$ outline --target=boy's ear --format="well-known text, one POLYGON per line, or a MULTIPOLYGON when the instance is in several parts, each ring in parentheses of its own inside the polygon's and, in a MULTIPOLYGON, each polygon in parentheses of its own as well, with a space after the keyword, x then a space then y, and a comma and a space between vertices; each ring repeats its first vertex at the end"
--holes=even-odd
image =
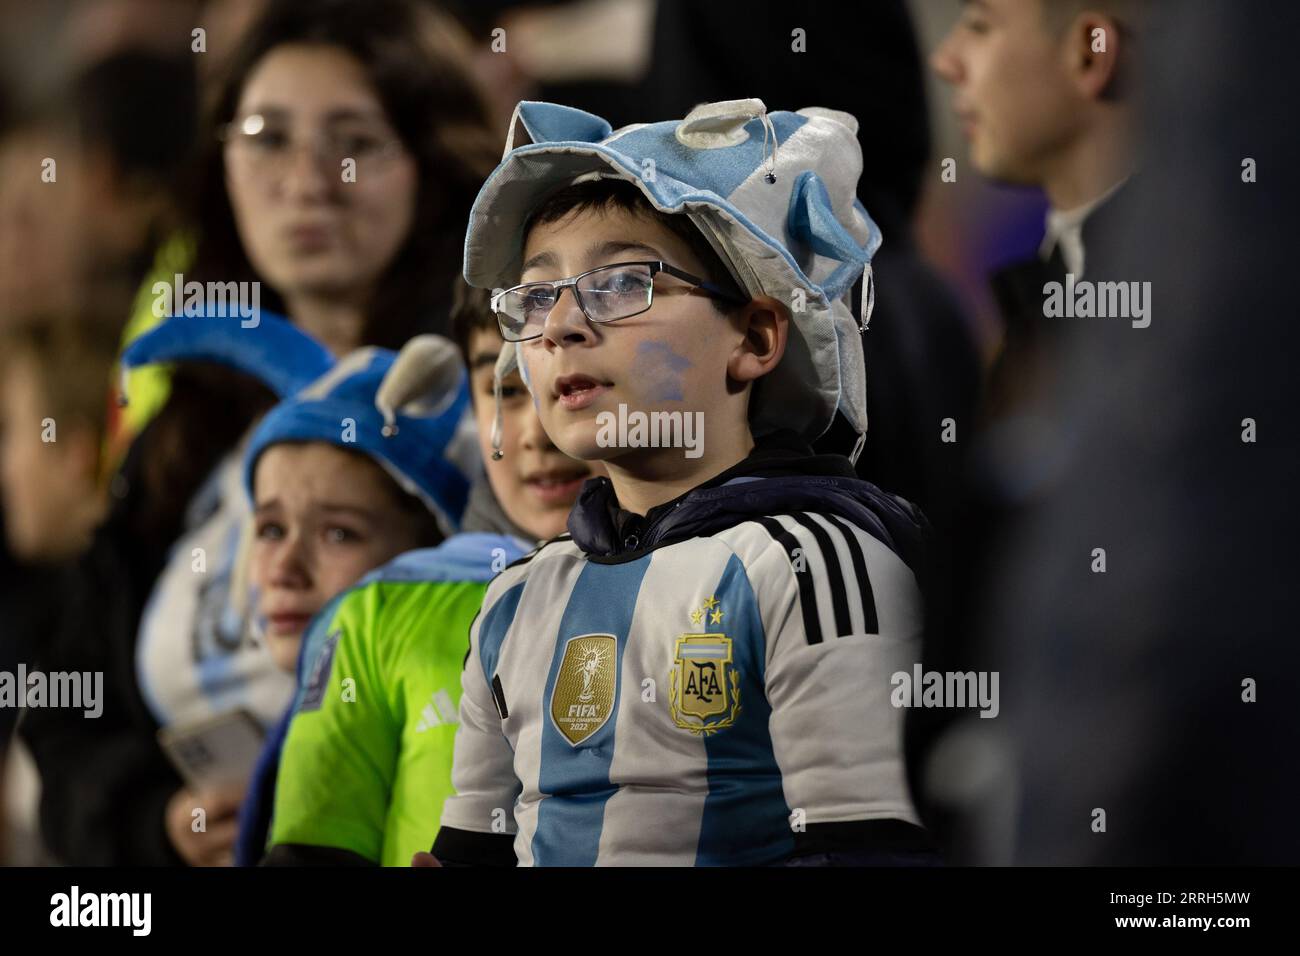
POLYGON ((1123 42, 1118 24, 1113 18, 1101 13, 1085 11, 1076 18, 1066 34, 1067 52, 1073 82, 1081 95, 1090 100, 1100 100, 1113 97, 1117 94, 1120 57, 1128 52, 1121 49, 1123 42))
POLYGON ((733 351, 728 363, 728 376, 734 380, 743 383, 754 381, 771 371, 781 360, 787 343, 790 312, 783 302, 771 296, 757 296, 739 310, 733 317, 744 337, 733 351))

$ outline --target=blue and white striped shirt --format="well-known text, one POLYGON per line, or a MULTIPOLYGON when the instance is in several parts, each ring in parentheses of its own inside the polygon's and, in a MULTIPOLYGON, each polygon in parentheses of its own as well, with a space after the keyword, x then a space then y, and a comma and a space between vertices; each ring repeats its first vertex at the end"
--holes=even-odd
MULTIPOLYGON (((456 795, 445 804, 442 827, 479 834, 513 833, 515 855, 522 865, 750 865, 781 861, 794 851, 796 832, 816 824, 876 820, 919 822, 906 786, 902 752, 902 711, 890 706, 890 676, 920 659, 921 592, 898 535, 919 536, 920 524, 905 504, 854 478, 811 476, 736 480, 691 492, 628 553, 585 552, 569 534, 547 543, 493 580, 473 629, 465 670, 453 778, 456 795)), ((585 492, 571 530, 601 519, 602 503, 585 492)))

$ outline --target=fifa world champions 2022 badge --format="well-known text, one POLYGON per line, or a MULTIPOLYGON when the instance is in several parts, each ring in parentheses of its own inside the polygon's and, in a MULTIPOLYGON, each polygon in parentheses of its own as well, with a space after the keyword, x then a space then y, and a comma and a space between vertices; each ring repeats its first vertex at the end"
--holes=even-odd
MULTIPOLYGON (((733 641, 723 633, 706 631, 702 633, 687 633, 677 637, 674 665, 670 675, 670 714, 675 725, 694 734, 707 736, 732 725, 740 711, 740 677, 733 661, 733 641)), ((693 624, 722 624, 724 613, 721 605, 712 594, 701 607, 693 609, 690 615, 693 624)))
POLYGON ((617 640, 613 634, 585 634, 567 640, 551 697, 550 712, 555 727, 571 745, 576 746, 597 732, 607 722, 613 711, 616 686, 617 640))

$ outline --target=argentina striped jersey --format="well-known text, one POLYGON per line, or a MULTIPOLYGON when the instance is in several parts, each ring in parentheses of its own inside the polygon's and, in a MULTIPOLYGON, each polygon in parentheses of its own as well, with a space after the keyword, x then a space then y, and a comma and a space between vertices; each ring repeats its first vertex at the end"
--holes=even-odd
MULTIPOLYGON (((891 819, 919 823, 908 794, 902 756, 902 712, 890 706, 890 675, 920 659, 921 597, 915 574, 882 533, 846 516, 851 509, 791 508, 728 516, 719 528, 624 555, 588 555, 567 535, 548 543, 494 579, 471 631, 471 648, 465 664, 452 781, 455 794, 445 803, 441 826, 474 834, 511 833, 520 865, 750 865, 777 862, 789 856, 801 826, 891 819)), ((713 490, 709 507, 719 511, 717 499, 762 500, 757 481, 713 490)))

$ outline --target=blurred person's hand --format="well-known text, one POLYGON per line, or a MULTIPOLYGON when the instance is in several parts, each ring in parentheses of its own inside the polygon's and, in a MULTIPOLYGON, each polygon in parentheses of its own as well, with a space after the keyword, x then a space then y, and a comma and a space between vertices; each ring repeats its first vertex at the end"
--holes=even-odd
POLYGON ((73 4, 63 25, 62 43, 71 61, 81 67, 124 50, 147 50, 165 54, 190 53, 192 48, 192 28, 206 25, 206 20, 200 18, 198 0, 97 0, 93 3, 73 4))
POLYGON ((196 793, 184 788, 176 792, 168 803, 165 813, 165 825, 168 838, 182 859, 190 866, 231 866, 238 828, 237 813, 244 797, 243 787, 227 787, 196 793), (193 811, 202 809, 206 815, 203 829, 195 833, 194 824, 196 818, 193 811))
POLYGON ((82 246, 79 236, 82 197, 77 170, 79 154, 72 142, 49 127, 36 126, 9 134, 0 144, 0 179, 5 188, 0 191, 0 321, 25 309, 45 308, 53 311, 70 307, 76 303, 76 277, 82 257, 82 246))
POLYGON ((500 18, 507 49, 515 61, 515 68, 528 78, 546 84, 559 84, 592 81, 635 83, 647 73, 651 54, 655 5, 651 0, 578 0, 574 2, 515 8, 500 18))
POLYGON ((412 856, 411 867, 441 867, 441 864, 433 854, 425 851, 418 851, 412 856))

